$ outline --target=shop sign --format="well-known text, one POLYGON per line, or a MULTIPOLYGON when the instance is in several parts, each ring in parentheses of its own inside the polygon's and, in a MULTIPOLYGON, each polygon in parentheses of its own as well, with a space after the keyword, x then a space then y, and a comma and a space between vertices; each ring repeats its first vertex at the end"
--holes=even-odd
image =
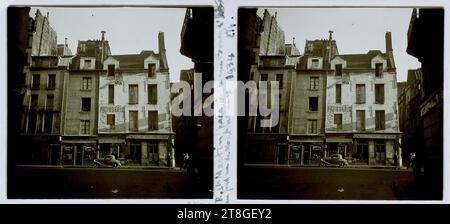
POLYGON ((352 111, 352 107, 348 105, 330 105, 327 107, 327 111, 331 113, 342 112, 350 112, 352 111))
POLYGON ((110 113, 123 112, 125 111, 125 107, 123 106, 115 105, 117 106, 101 106, 100 108, 100 112, 105 113, 110 113))

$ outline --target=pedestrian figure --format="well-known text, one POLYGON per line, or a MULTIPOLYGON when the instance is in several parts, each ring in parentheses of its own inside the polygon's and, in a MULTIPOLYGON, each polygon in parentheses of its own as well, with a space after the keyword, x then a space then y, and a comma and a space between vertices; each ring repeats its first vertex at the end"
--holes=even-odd
POLYGON ((186 168, 187 170, 188 166, 189 158, 189 154, 187 153, 183 153, 183 164, 182 168, 186 168))
POLYGON ((411 153, 410 156, 410 167, 413 168, 414 168, 415 164, 415 157, 416 157, 415 153, 411 153))
POLYGON ((398 158, 397 154, 394 154, 393 160, 393 164, 395 167, 396 169, 398 165, 398 158))

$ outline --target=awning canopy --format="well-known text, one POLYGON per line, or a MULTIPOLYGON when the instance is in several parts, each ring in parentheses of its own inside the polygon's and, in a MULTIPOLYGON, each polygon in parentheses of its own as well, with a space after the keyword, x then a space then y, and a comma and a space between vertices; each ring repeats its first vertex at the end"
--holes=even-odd
POLYGON ((326 142, 329 143, 352 143, 353 140, 350 138, 342 138, 336 137, 332 137, 330 138, 326 138, 326 142))

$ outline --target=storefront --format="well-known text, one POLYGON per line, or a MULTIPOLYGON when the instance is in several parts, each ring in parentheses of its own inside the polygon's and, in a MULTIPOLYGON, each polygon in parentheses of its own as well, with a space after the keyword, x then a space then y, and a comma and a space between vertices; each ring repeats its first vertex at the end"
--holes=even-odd
POLYGON ((290 136, 290 142, 289 140, 290 150, 290 158, 289 163, 295 165, 295 164, 302 165, 319 165, 320 161, 324 154, 324 140, 323 136, 290 136))
POLYGON ((352 155, 355 164, 370 165, 385 165, 392 166, 399 163, 394 162, 395 157, 398 159, 398 155, 401 155, 400 149, 397 143, 398 138, 398 134, 386 134, 374 133, 372 134, 354 134, 353 136, 356 147, 356 149, 352 155))
POLYGON ((97 158, 97 140, 92 138, 69 139, 67 137, 62 139, 61 149, 62 153, 61 163, 62 165, 85 166, 90 166, 95 158, 97 158))
POLYGON ((128 161, 129 165, 142 166, 170 166, 172 160, 174 155, 174 150, 171 143, 174 133, 167 133, 161 134, 131 134, 126 136, 126 145, 121 155, 128 161))

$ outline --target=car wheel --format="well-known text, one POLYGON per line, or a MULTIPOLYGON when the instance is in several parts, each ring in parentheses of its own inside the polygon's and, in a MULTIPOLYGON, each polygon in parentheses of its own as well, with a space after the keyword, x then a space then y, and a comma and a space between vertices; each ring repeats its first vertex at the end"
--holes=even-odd
POLYGON ((99 165, 95 163, 91 166, 94 168, 97 168, 98 166, 99 165))
POLYGON ((321 162, 320 165, 320 167, 325 167, 325 163, 321 162))
POLYGON ((113 168, 117 168, 118 167, 117 163, 114 163, 113 166, 113 168))
POLYGON ((345 163, 344 162, 340 162, 339 165, 341 167, 345 167, 345 163))

